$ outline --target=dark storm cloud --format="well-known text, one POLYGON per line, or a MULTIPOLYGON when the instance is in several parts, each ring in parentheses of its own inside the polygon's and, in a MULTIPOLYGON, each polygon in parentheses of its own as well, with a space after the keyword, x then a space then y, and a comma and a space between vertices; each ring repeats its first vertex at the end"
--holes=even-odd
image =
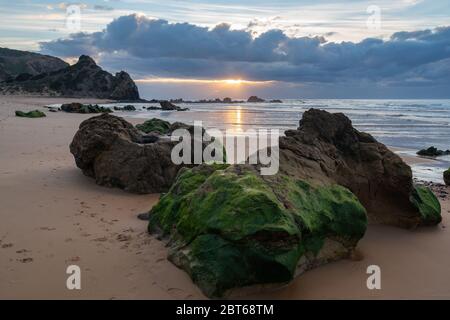
POLYGON ((450 28, 446 27, 430 30, 394 33, 388 41, 368 38, 358 43, 347 42, 337 43, 329 42, 323 37, 305 37, 295 38, 286 36, 281 30, 270 30, 253 39, 251 31, 241 30, 232 30, 228 24, 221 24, 211 29, 187 23, 170 23, 164 20, 152 20, 142 16, 131 15, 118 18, 109 24, 104 31, 89 34, 83 33, 71 35, 70 38, 41 43, 42 52, 63 56, 74 56, 82 54, 101 55, 102 66, 114 68, 119 66, 135 74, 193 78, 224 77, 233 77, 237 76, 254 80, 274 80, 294 82, 344 83, 364 81, 386 83, 399 83, 424 85, 449 83, 450 78, 449 70, 450 54, 450 28))

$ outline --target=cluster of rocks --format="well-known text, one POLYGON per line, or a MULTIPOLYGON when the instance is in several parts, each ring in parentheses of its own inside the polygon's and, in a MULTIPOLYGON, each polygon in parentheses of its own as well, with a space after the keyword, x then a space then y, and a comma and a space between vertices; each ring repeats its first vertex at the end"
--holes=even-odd
POLYGON ((188 273, 196 284, 210 297, 222 297, 235 288, 259 284, 286 283, 305 271, 322 264, 349 256, 366 231, 368 222, 385 224, 409 228, 424 225, 437 225, 441 220, 440 203, 428 187, 413 184, 411 169, 399 157, 369 135, 354 129, 349 119, 342 114, 333 114, 318 110, 305 111, 298 130, 290 130, 280 139, 279 150, 280 171, 274 176, 260 176, 260 165, 203 164, 199 166, 176 165, 169 159, 173 144, 168 137, 174 129, 185 124, 171 124, 159 119, 152 119, 136 128, 121 118, 106 114, 84 121, 70 146, 77 164, 87 175, 95 178, 98 184, 121 188, 138 193, 167 192, 149 213, 149 231, 168 241, 170 260, 188 273))
POLYGON ((417 154, 421 156, 434 157, 442 156, 446 155, 450 155, 450 150, 440 150, 433 146, 430 147, 426 149, 423 149, 417 152, 417 154))
POLYGON ((187 111, 190 109, 188 108, 182 108, 178 106, 177 106, 169 101, 165 101, 167 100, 163 101, 160 101, 161 109, 161 110, 166 111, 187 111))

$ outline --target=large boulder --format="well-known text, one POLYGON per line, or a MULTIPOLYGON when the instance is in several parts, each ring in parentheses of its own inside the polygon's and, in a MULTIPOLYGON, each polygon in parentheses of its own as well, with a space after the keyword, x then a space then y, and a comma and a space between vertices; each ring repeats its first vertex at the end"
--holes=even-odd
POLYGON ((369 134, 356 130, 349 119, 342 113, 333 114, 316 109, 312 109, 304 113, 298 129, 286 131, 286 137, 280 138, 280 172, 293 177, 310 181, 315 181, 321 184, 337 184, 346 187, 355 194, 367 210, 370 222, 393 225, 409 228, 421 225, 435 224, 440 221, 440 216, 429 220, 421 215, 417 206, 410 200, 415 188, 413 184, 411 168, 397 155, 389 150, 386 146, 378 142, 369 134))
POLYGON ((179 170, 183 165, 175 165, 171 159, 171 150, 177 142, 172 142, 169 137, 153 133, 149 135, 145 135, 122 118, 107 114, 103 114, 89 119, 81 123, 79 128, 70 146, 70 150, 74 157, 77 165, 85 175, 95 178, 97 184, 112 187, 117 187, 133 193, 157 193, 167 191, 173 183, 179 170))
POLYGON ((182 169, 176 182, 170 190, 150 212, 149 231, 168 238, 170 260, 188 273, 208 297, 222 297, 230 289, 258 284, 287 283, 296 275, 314 267, 349 255, 365 232, 367 221, 364 208, 349 190, 338 185, 321 186, 283 175, 267 180, 251 166, 202 165, 192 169, 182 169))

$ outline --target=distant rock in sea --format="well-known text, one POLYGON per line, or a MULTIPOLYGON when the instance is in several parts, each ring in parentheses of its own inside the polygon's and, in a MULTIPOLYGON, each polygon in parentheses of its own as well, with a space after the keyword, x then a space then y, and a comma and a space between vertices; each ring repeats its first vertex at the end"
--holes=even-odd
POLYGON ((247 102, 252 103, 258 103, 265 102, 265 100, 260 98, 256 96, 252 96, 248 98, 247 102))
POLYGON ((69 113, 81 113, 85 114, 94 113, 92 114, 99 113, 109 113, 113 112, 111 109, 103 107, 102 106, 89 104, 87 105, 79 103, 70 103, 68 104, 64 104, 60 107, 61 111, 63 111, 69 113))
POLYGON ((114 76, 107 72, 97 65, 93 59, 88 56, 82 55, 76 64, 59 69, 55 71, 47 71, 32 77, 24 76, 19 80, 8 81, 0 83, 0 93, 5 94, 31 94, 49 96, 72 97, 83 97, 105 99, 134 101, 140 99, 138 89, 134 82, 126 72, 122 71, 118 73, 114 76))
POLYGON ((175 130, 182 127, 192 131, 194 127, 185 124, 175 123, 168 128, 168 123, 161 120, 153 120, 136 127, 119 117, 108 114, 104 114, 89 119, 82 122, 70 146, 70 150, 74 157, 77 165, 85 175, 95 178, 97 184, 105 186, 121 188, 129 192, 141 194, 167 192, 174 181, 179 170, 186 165, 180 165, 174 164, 171 158, 172 149, 178 142, 172 141, 168 135, 175 130), (146 135, 143 131, 150 132, 146 135))
POLYGON ((450 168, 448 169, 445 171, 444 170, 443 177, 444 181, 447 186, 450 186, 450 168))
MULTIPOLYGON (((4 81, 11 82, 18 81, 18 82, 32 79, 45 72, 53 72, 67 67, 70 65, 58 58, 25 51, 16 50, 5 48, 0 48, 0 82, 4 81)), ((5 84, 0 84, 1 87, 5 84)))
POLYGON ((182 108, 173 104, 173 103, 169 101, 163 100, 164 101, 160 101, 160 103, 162 110, 167 111, 186 111, 190 109, 188 108, 182 108))

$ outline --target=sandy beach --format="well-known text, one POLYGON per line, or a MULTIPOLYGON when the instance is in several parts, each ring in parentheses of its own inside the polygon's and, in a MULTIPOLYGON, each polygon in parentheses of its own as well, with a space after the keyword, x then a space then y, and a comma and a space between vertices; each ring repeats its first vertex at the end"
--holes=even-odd
MULTIPOLYGON (((134 195, 118 190, 97 186, 92 179, 85 177, 75 164, 68 148, 80 122, 92 116, 88 115, 46 112, 47 118, 35 119, 18 118, 13 115, 15 110, 27 111, 37 109, 44 111, 44 105, 77 101, 87 103, 106 102, 91 100, 0 96, 0 299, 204 299, 205 297, 185 273, 166 260, 167 251, 163 243, 147 234, 147 223, 136 218, 139 213, 146 212, 158 201, 159 195, 134 195), (73 264, 82 268, 82 290, 69 291, 66 287, 66 267, 73 264)), ((450 269, 450 233, 447 226, 450 216, 450 198, 441 199, 443 222, 438 226, 410 231, 386 226, 370 226, 357 248, 362 259, 339 261, 310 271, 296 279, 288 286, 274 291, 248 295, 241 298, 282 299, 355 299, 362 298, 439 299, 450 298, 450 278, 447 274, 450 269), (367 267, 374 264, 380 266, 382 274, 382 289, 371 291, 366 288, 367 267)), ((409 164, 426 161, 415 157, 404 157, 409 164)), ((126 119, 133 123, 142 122, 138 119, 126 119)))

